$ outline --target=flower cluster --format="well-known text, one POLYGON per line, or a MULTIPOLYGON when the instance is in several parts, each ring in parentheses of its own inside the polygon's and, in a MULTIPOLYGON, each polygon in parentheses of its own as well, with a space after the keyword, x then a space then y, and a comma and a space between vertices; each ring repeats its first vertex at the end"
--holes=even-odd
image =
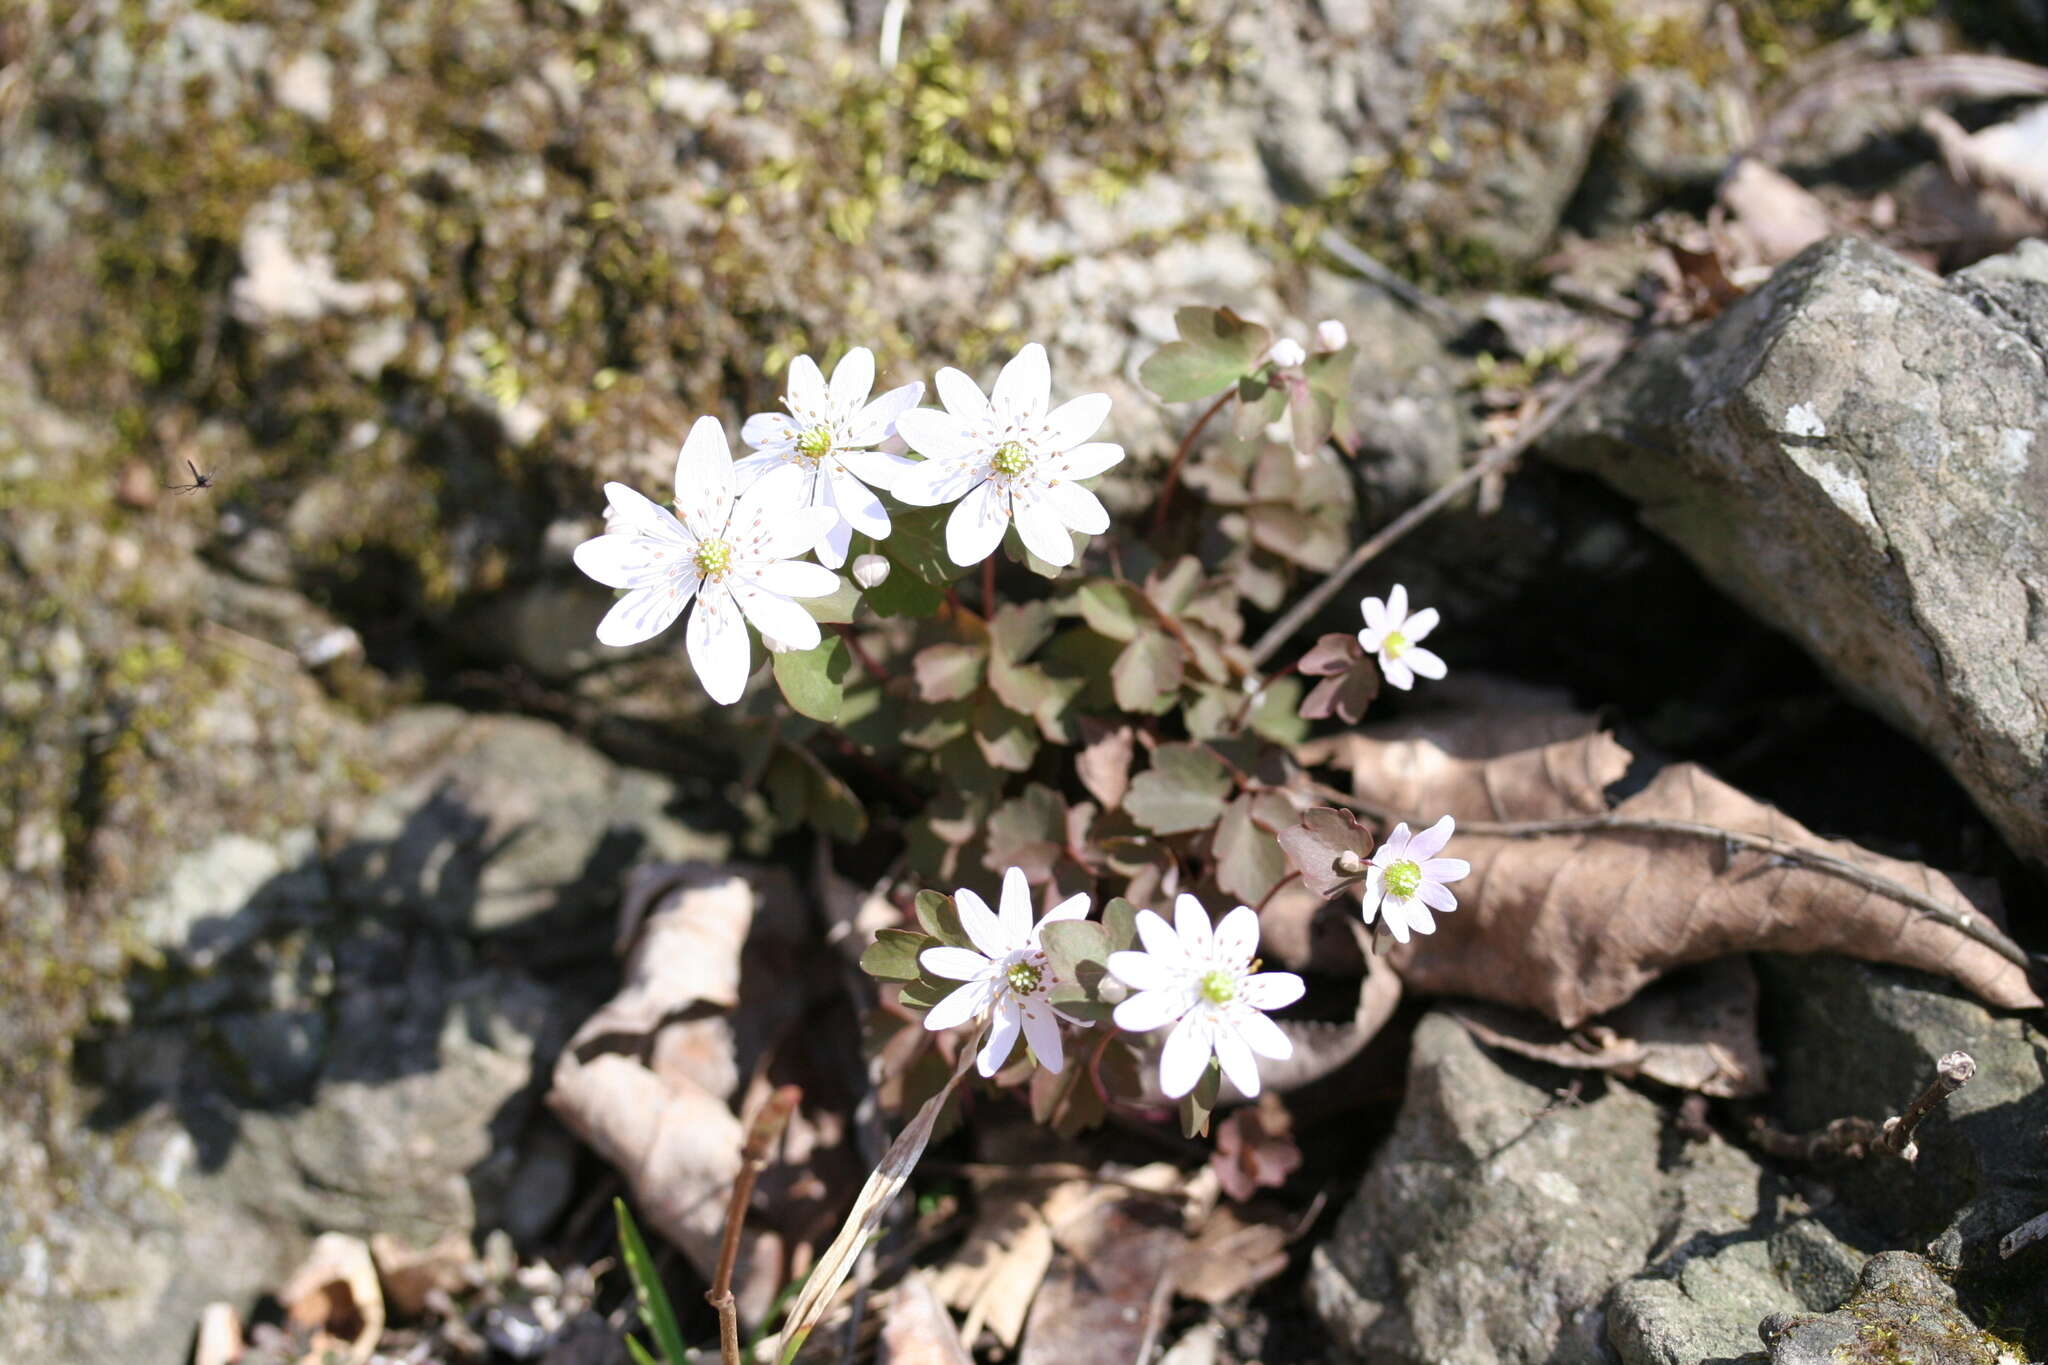
MULTIPOLYGON (((864 346, 847 352, 828 380, 808 355, 791 362, 783 412, 752 414, 740 432, 751 453, 735 463, 718 420, 699 417, 677 458, 673 513, 622 484, 608 483, 608 531, 576 547, 574 561, 589 577, 625 593, 597 628, 599 642, 614 646, 638 645, 663 631, 695 600, 686 635, 686 650, 709 696, 723 705, 737 701, 753 668, 748 623, 775 649, 812 649, 821 643, 817 620, 799 601, 835 594, 856 532, 883 541, 893 529, 881 492, 912 508, 956 504, 945 530, 948 556, 964 568, 993 554, 1012 524, 1031 555, 1064 568, 1077 558, 1072 533, 1099 534, 1109 528, 1108 512, 1082 483, 1122 461, 1121 446, 1091 440, 1109 413, 1108 395, 1087 394, 1052 408, 1050 372, 1043 346, 1031 342, 1003 367, 989 395, 959 369, 940 369, 935 382, 945 411, 919 408, 925 385, 913 381, 873 398, 875 358, 864 346), (914 459, 885 447, 904 444, 924 458, 914 459)), ((887 562, 863 554, 852 568, 857 581, 870 589, 887 577, 887 562)))

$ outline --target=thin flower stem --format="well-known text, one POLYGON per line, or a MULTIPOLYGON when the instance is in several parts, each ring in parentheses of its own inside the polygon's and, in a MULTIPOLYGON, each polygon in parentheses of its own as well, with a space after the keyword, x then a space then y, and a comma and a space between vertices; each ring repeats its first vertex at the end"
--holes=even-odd
POLYGON ((874 660, 857 633, 849 624, 835 623, 833 628, 845 642, 849 652, 871 678, 886 685, 892 681, 891 676, 874 660))
POLYGON ((1285 876, 1273 885, 1254 909, 1256 913, 1262 914, 1276 895, 1290 883, 1300 880, 1301 875, 1298 869, 1291 869, 1285 876))
POLYGON ((706 1298, 719 1316, 722 1365, 743 1365, 736 1302, 731 1286, 743 1223, 757 1177, 767 1164, 771 1150, 801 1098, 801 1088, 787 1084, 774 1091, 755 1116, 749 1128, 728 1204, 718 1264, 706 1298))
POLYGON ((1572 380, 1555 399, 1510 437, 1489 448, 1465 471, 1423 499, 1357 547, 1344 562, 1267 629, 1250 653, 1250 668, 1255 671, 1322 608, 1365 565, 1486 476, 1507 466, 1550 430, 1575 403, 1593 388, 1631 348, 1622 347, 1593 363, 1572 380))
MULTIPOLYGON (((1645 833, 1699 838, 1755 851, 1797 866, 1837 878, 1915 910, 1970 937, 2026 971, 2030 966, 2029 955, 1986 918, 1965 914, 1851 862, 1765 835, 1751 834, 1698 822, 1608 815, 1513 822, 1469 822, 1458 825, 1459 834, 1525 838, 1574 833, 1645 833)), ((1400 816, 1321 782, 1310 782, 1313 792, 1387 824, 1400 816)))
POLYGON ((1184 464, 1195 442, 1206 426, 1236 393, 1236 386, 1224 390, 1199 417, 1183 437, 1173 456, 1160 490, 1152 529, 1155 537, 1163 532, 1168 520, 1172 499, 1181 475, 1184 464))

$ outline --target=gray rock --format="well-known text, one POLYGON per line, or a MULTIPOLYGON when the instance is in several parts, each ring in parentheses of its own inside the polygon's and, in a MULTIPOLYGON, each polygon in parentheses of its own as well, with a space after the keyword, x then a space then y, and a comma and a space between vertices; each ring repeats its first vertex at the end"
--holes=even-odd
POLYGON ((1799 1218, 1767 1232, 1746 1230, 1680 1261, 1673 1272, 1642 1276, 1618 1286, 1608 1304, 1609 1341, 1626 1365, 1723 1365, 1738 1360, 1758 1360, 1756 1326, 1769 1315, 1802 1310, 1823 1311, 1840 1303, 1854 1286, 1864 1256, 1845 1245, 1815 1218, 1799 1218))
POLYGON ((1956 1294, 1924 1260, 1908 1252, 1885 1252, 1869 1259, 1855 1292, 1837 1311, 1823 1315, 1788 1313, 1774 1315, 1759 1325, 1758 1334, 1768 1346, 1771 1365, 1839 1365, 1845 1361, 1909 1361, 1916 1365, 2022 1365, 2027 1358, 2016 1346, 1980 1329, 1956 1307, 1956 1294))
POLYGON ((2048 486, 2048 453, 2036 448, 2048 411, 2048 271, 2013 279, 2013 262, 1947 284, 1871 244, 1840 238, 1812 247, 1704 330, 1649 340, 1546 448, 1552 459, 1595 472, 1642 506, 1644 518, 1755 614, 1788 633, 1847 689, 1925 745, 1947 767, 2019 853, 2048 862, 2048 486))
POLYGON ((1760 1170, 1746 1155, 1715 1138, 1695 1146, 1669 1170, 1664 1168, 1664 1112, 1645 1096, 1618 1084, 1599 1085, 1585 1102, 1559 1102, 1553 1091, 1567 1073, 1493 1058, 1446 1016, 1430 1016, 1416 1031, 1406 1100, 1395 1128, 1329 1240, 1311 1254, 1310 1293, 1317 1312, 1342 1346, 1374 1362, 1488 1365, 1498 1362, 1597 1362, 1609 1360, 1608 1292, 1662 1254, 1675 1263, 1671 1250, 1745 1236, 1758 1217, 1760 1170))

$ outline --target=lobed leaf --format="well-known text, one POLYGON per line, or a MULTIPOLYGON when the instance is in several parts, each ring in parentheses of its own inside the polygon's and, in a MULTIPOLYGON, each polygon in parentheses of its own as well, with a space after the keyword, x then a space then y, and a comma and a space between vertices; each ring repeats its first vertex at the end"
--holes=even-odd
POLYGON ((775 679, 786 701, 798 713, 827 725, 839 721, 843 703, 845 680, 853 661, 844 640, 836 634, 828 634, 815 649, 771 654, 772 666, 775 679))
POLYGON ((1112 687, 1118 706, 1125 711, 1159 715, 1171 709, 1178 697, 1188 663, 1188 653, 1178 641, 1161 631, 1146 631, 1128 643, 1111 668, 1112 687))
POLYGON ((1329 633, 1324 635, 1300 658, 1296 670, 1304 676, 1321 677, 1342 675, 1367 657, 1355 633, 1329 633))
POLYGON ((1031 882, 1040 882, 1052 877, 1054 864, 1062 857, 1065 847, 1067 808, 1059 794, 1043 784, 1033 783, 1017 796, 997 806, 986 823, 987 848, 983 865, 997 874, 1012 866, 1021 867, 1031 882))
POLYGON ((1370 859, 1376 847, 1372 832, 1361 826, 1351 811, 1324 807, 1304 811, 1298 824, 1278 832, 1277 841, 1308 887, 1326 898, 1361 879, 1361 871, 1347 871, 1339 864, 1349 856, 1361 864, 1370 859))
POLYGON ((1099 634, 1116 641, 1127 642, 1135 638, 1147 619, 1147 614, 1135 590, 1127 584, 1105 578, 1083 584, 1075 595, 1074 601, 1085 623, 1099 634))
POLYGON ((1138 943, 1136 924, 1137 907, 1124 897, 1114 897, 1104 906, 1102 924, 1108 941, 1107 945, 1110 952, 1134 950, 1138 943))
POLYGON ((919 650, 912 660, 913 674, 921 700, 934 703, 965 700, 981 688, 989 652, 984 646, 958 643, 940 643, 919 650))
POLYGON ((1130 783, 1130 770, 1135 752, 1135 731, 1128 725, 1113 725, 1084 718, 1081 729, 1087 740, 1074 760, 1077 775, 1084 786, 1107 809, 1113 810, 1121 805, 1130 783))
POLYGON ((929 935, 900 929, 884 929, 877 932, 876 938, 863 952, 859 962, 861 970, 879 980, 903 983, 916 980, 923 972, 918 959, 923 949, 933 945, 938 941, 929 935))
POLYGON ((1186 833, 1210 827, 1220 817, 1233 786, 1232 777, 1218 757, 1195 745, 1166 744, 1154 751, 1151 768, 1134 778, 1123 807, 1142 826, 1158 834, 1186 833))
POLYGON ((1165 402, 1179 402, 1202 398, 1225 390, 1255 365, 1272 342, 1269 329, 1246 320, 1227 308, 1184 307, 1175 313, 1179 339, 1162 346, 1140 366, 1139 381, 1165 402))
POLYGON ((1284 798, 1271 794, 1241 796, 1228 804, 1217 824, 1213 844, 1216 861, 1215 876, 1219 887, 1245 904, 1258 905, 1288 874, 1288 859, 1272 830, 1262 826, 1261 820, 1291 825, 1293 810, 1284 798))
POLYGON ((959 947, 972 947, 971 941, 965 930, 952 897, 930 890, 921 890, 914 899, 913 908, 915 916, 925 933, 943 944, 959 947))
POLYGON ((801 606, 821 624, 846 624, 852 622, 862 594, 856 584, 842 578, 836 591, 828 596, 796 599, 801 606))

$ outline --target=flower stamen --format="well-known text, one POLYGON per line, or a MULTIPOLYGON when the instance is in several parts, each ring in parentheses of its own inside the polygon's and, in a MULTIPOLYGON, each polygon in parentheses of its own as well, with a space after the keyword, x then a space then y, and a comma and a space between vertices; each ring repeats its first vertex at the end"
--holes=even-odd
POLYGON ((804 429, 797 438, 795 444, 797 453, 805 459, 815 461, 820 459, 831 451, 834 444, 833 433, 829 427, 819 424, 804 429))
POLYGON ((731 567, 733 556, 732 546, 723 539, 711 538, 698 543, 693 555, 693 561, 701 578, 715 582, 724 577, 731 567))
POLYGON ((1380 649, 1388 658, 1397 658, 1410 647, 1410 642, 1399 630, 1387 632, 1382 638, 1380 649))
POLYGON ((997 448, 991 459, 992 469, 999 474, 1012 477, 1022 474, 1031 468, 1033 460, 1029 451, 1022 443, 1013 440, 1005 442, 997 448))
POLYGON ((1416 861, 1403 859, 1393 863, 1383 872, 1383 881, 1388 894, 1404 899, 1413 897, 1419 889, 1423 878, 1422 869, 1416 861))
POLYGON ((1236 974, 1220 968, 1210 971, 1201 977, 1199 985, 1200 992, 1204 999, 1215 1005, 1225 1005, 1235 999, 1238 992, 1238 980, 1236 974))
POLYGON ((1011 990, 1018 995, 1030 995, 1038 989, 1043 977, 1041 969, 1032 963, 1020 961, 1010 966, 1005 974, 1005 978, 1011 990))

